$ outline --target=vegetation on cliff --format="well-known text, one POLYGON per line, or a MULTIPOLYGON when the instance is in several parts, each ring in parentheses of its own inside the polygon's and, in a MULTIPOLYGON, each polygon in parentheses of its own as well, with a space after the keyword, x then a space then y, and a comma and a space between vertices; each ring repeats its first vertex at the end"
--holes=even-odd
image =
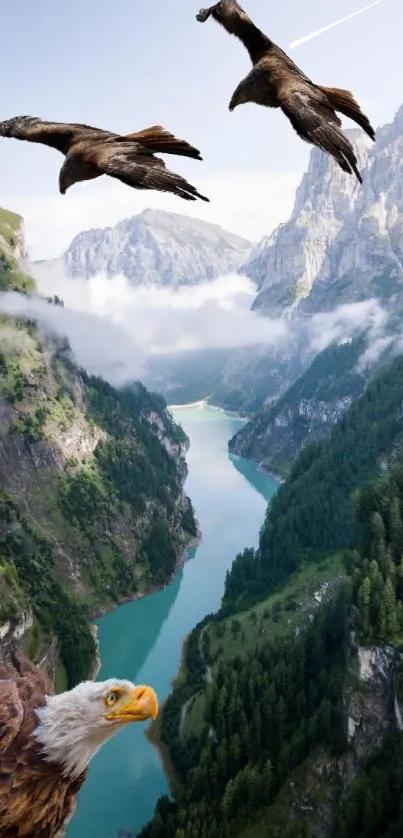
MULTIPOLYGON (((139 384, 121 391, 75 367, 66 341, 42 332, 34 322, 0 316, 0 613, 5 622, 2 631, 4 642, 13 637, 25 608, 34 614, 34 625, 23 641, 37 660, 55 636, 70 686, 89 675, 95 646, 89 627, 90 613, 168 581, 197 529, 191 504, 183 491, 186 469, 187 437, 167 411, 165 401, 139 384)), ((0 218, 0 245, 7 257, 22 248, 19 217, 2 211, 0 218)), ((3 288, 17 289, 13 263, 3 263, 3 288)))
POLYGON ((23 293, 27 293, 34 290, 35 284, 33 279, 20 270, 19 265, 19 258, 24 255, 23 250, 22 219, 20 216, 7 210, 0 208, 0 291, 5 290, 14 290, 23 293))

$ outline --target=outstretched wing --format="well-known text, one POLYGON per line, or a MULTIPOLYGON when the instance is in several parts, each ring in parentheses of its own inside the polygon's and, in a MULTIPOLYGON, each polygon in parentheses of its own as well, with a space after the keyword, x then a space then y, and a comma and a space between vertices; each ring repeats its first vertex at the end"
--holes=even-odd
POLYGON ((98 167, 101 172, 115 178, 132 187, 144 190, 154 190, 176 194, 185 200, 193 201, 198 198, 204 201, 210 200, 202 195, 181 176, 167 169, 163 160, 155 157, 143 147, 137 143, 118 142, 114 143, 96 143, 93 148, 86 148, 85 155, 86 161, 98 167))
POLYGON ((341 122, 326 97, 319 89, 304 83, 295 82, 291 84, 287 84, 278 91, 278 97, 281 108, 300 137, 304 140, 315 145, 323 151, 333 156, 342 170, 350 174, 355 174, 361 184, 362 179, 358 169, 358 161, 352 145, 341 130, 341 122))
POLYGON ((18 735, 20 730, 23 719, 23 707, 19 697, 18 689, 14 680, 0 680, 0 774, 1 772, 1 758, 18 735))
POLYGON ((20 116, 0 123, 0 136, 18 139, 30 142, 40 143, 51 147, 66 155, 72 143, 79 138, 94 134, 99 134, 106 138, 114 135, 109 132, 103 132, 96 128, 82 124, 76 124, 49 122, 41 120, 40 118, 29 116, 20 116))

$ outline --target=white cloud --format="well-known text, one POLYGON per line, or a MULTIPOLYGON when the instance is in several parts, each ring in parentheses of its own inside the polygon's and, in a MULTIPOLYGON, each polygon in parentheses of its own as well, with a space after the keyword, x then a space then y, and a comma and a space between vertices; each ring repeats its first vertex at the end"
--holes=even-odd
POLYGON ((68 339, 77 363, 91 374, 99 375, 116 386, 121 386, 129 380, 140 380, 145 370, 143 353, 132 337, 127 334, 125 330, 106 319, 91 313, 80 312, 52 305, 39 298, 29 298, 14 292, 0 293, 0 312, 14 316, 27 317, 40 323, 45 332, 55 333, 68 339))
POLYGON ((372 339, 376 339, 383 331, 388 319, 389 315, 380 305, 377 299, 373 298, 368 300, 361 301, 356 303, 339 305, 335 310, 314 315, 308 327, 310 338, 311 347, 315 352, 320 352, 333 341, 339 341, 350 339, 365 327, 371 330, 372 339))
POLYGON ((87 280, 66 278, 52 269, 39 279, 40 292, 47 296, 57 294, 65 301, 65 308, 51 305, 41 298, 27 298, 15 293, 0 294, 0 312, 35 318, 58 333, 67 336, 78 363, 90 372, 100 375, 116 385, 144 377, 149 356, 195 352, 195 364, 198 351, 208 348, 234 348, 262 346, 273 352, 302 344, 313 352, 319 352, 334 340, 340 341, 349 339, 364 328, 369 328, 372 342, 381 338, 388 316, 376 300, 340 306, 333 311, 315 315, 311 319, 262 317, 250 307, 257 288, 248 278, 237 275, 221 277, 210 283, 174 290, 145 287, 133 287, 122 275, 111 278, 97 276, 87 280))
POLYGON ((75 185, 64 197, 56 191, 51 195, 40 196, 28 194, 24 196, 2 195, 2 204, 9 209, 21 214, 25 220, 27 250, 31 259, 48 259, 59 255, 67 248, 74 236, 83 230, 96 227, 113 226, 121 220, 139 213, 146 208, 157 208, 197 217, 209 222, 218 224, 232 232, 255 241, 268 234, 281 222, 287 219, 291 213, 296 189, 301 177, 301 171, 285 174, 266 173, 258 174, 221 173, 207 178, 197 176, 193 166, 191 174, 185 174, 210 200, 210 204, 185 202, 173 196, 155 192, 142 193, 105 177, 98 181, 75 185))
POLYGON ((403 349, 403 338, 399 335, 393 335, 391 336, 382 336, 374 339, 362 355, 357 364, 357 372, 362 373, 367 369, 374 365, 388 349, 391 349, 390 358, 402 353, 403 349))

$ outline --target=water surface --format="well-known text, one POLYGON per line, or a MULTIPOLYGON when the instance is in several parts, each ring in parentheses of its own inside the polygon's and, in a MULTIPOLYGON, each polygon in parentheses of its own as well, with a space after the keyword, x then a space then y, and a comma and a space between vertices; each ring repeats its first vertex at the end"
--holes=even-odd
MULTIPOLYGON (((258 470, 255 464, 227 454, 227 441, 243 424, 243 420, 204 406, 173 410, 190 439, 191 445, 187 458, 189 469, 186 491, 191 497, 202 532, 202 540, 172 584, 160 592, 120 607, 99 621, 99 635, 102 666, 97 680, 115 676, 153 685, 161 703, 167 695, 179 667, 183 638, 206 614, 218 610, 223 592, 225 576, 237 552, 257 543, 267 504, 278 486, 273 479, 258 470)), ((158 753, 144 735, 145 725, 133 725, 118 734, 102 748, 91 764, 88 778, 79 797, 79 808, 68 830, 68 838, 116 838, 120 829, 135 835, 151 819, 158 796, 169 791, 158 753)))

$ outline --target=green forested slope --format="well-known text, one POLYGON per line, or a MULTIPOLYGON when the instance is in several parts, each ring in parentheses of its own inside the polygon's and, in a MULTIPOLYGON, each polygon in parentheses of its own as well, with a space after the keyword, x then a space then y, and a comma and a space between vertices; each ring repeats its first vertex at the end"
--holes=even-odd
POLYGON ((181 677, 163 712, 159 732, 170 751, 179 780, 177 801, 160 799, 153 822, 141 834, 146 838, 189 838, 216 834, 236 838, 357 838, 395 838, 400 820, 401 735, 391 712, 396 690, 396 701, 403 700, 399 656, 403 624, 403 470, 400 465, 403 424, 403 359, 398 359, 372 382, 325 442, 316 443, 299 456, 288 479, 270 504, 257 551, 247 550, 237 558, 227 579, 224 602, 218 615, 206 619, 188 638, 181 677), (352 638, 352 628, 360 649, 369 644, 392 644, 396 671, 368 678, 352 638), (348 726, 349 713, 372 733, 355 748, 348 726), (386 753, 391 760, 381 784, 378 765, 386 766, 386 753), (340 793, 348 778, 351 783, 340 807, 340 793), (371 753, 375 742, 383 743, 384 751, 371 753), (371 817, 379 832, 370 832, 371 817))
MULTIPOLYGON (((196 531, 192 507, 183 490, 186 468, 187 437, 168 413, 163 398, 149 393, 141 384, 119 392, 105 382, 76 368, 65 340, 43 335, 35 323, 0 315, 0 635, 4 649, 18 637, 35 659, 45 656, 53 673, 61 658, 69 685, 88 676, 94 655, 94 643, 88 623, 93 612, 168 581, 196 531)), ((23 245, 18 216, 0 212, 0 244, 9 260, 23 245)), ((14 266, 4 262, 2 286, 7 290, 16 289, 14 266)))
POLYGON ((257 560, 251 559, 249 554, 237 558, 228 577, 225 598, 233 607, 238 598, 241 605, 261 596, 300 567, 303 562, 318 559, 328 552, 351 546, 355 535, 355 523, 351 494, 357 488, 377 476, 382 466, 401 450, 403 438, 403 358, 399 357, 370 383, 366 391, 351 407, 333 430, 330 438, 307 446, 301 453, 294 464, 287 482, 279 488, 268 509, 261 535, 257 560))

